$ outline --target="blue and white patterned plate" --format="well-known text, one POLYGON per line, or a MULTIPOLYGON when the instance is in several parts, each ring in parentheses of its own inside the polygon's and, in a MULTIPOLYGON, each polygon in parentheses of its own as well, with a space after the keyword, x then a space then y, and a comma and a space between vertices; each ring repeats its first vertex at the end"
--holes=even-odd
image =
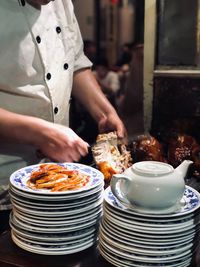
POLYGON ((85 229, 78 230, 70 232, 62 233, 39 233, 28 231, 27 231, 23 228, 22 230, 18 224, 16 226, 12 219, 10 221, 10 225, 13 231, 24 238, 31 239, 39 241, 53 242, 59 242, 74 241, 79 240, 83 238, 93 234, 97 234, 97 230, 95 226, 85 228, 85 229))
POLYGON ((81 242, 78 244, 73 245, 57 246, 45 246, 33 244, 31 242, 27 242, 23 240, 13 232, 12 231, 11 235, 13 242, 18 246, 25 250, 29 251, 33 253, 47 255, 64 255, 76 253, 80 251, 84 250, 90 247, 96 242, 96 238, 92 237, 89 240, 81 242))
POLYGON ((51 234, 56 233, 58 234, 63 233, 67 233, 75 231, 84 229, 89 228, 98 224, 100 219, 100 215, 94 219, 88 220, 84 222, 71 225, 65 225, 55 226, 45 227, 45 225, 41 226, 37 226, 30 223, 25 222, 16 217, 13 213, 10 218, 12 223, 20 228, 25 230, 26 231, 30 231, 36 233, 41 233, 51 234))
MULTIPOLYGON (((57 165, 59 165, 71 170, 77 170, 91 177, 90 178, 90 179, 86 186, 83 187, 79 189, 59 192, 51 192, 50 190, 44 189, 33 189, 27 186, 27 182, 30 177, 32 171, 34 171, 38 169, 41 164, 34 165, 28 166, 18 170, 11 175, 10 178, 10 182, 12 186, 20 190, 30 193, 48 195, 63 195, 77 193, 86 191, 96 187, 104 183, 104 178, 103 174, 99 171, 92 167, 81 164, 75 163, 60 163, 57 165)), ((51 163, 44 163, 47 164, 53 164, 51 163)))
POLYGON ((154 214, 150 212, 148 213, 141 213, 137 208, 131 207, 133 208, 129 208, 122 204, 113 194, 110 187, 109 187, 105 190, 104 199, 109 205, 116 209, 122 211, 120 212, 132 214, 144 217, 158 217, 167 218, 183 216, 189 214, 190 214, 197 210, 200 206, 200 194, 194 189, 192 187, 186 186, 182 202, 185 203, 178 206, 177 205, 177 209, 170 213, 166 214, 161 213, 161 214, 158 213, 154 214))

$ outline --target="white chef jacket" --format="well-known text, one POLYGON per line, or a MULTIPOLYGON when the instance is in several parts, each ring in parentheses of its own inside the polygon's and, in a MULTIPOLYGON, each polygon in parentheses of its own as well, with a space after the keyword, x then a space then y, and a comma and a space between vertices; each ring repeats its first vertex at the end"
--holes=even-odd
MULTIPOLYGON (((83 44, 81 36, 73 10, 73 3, 69 0, 57 0, 41 7, 41 11, 36 9, 27 3, 24 7, 19 5, 18 0, 0 0, 0 107, 13 112, 34 116, 59 124, 68 125, 69 118, 69 105, 74 71, 84 68, 91 67, 91 63, 83 53, 83 44)), ((38 159, 35 152, 35 148, 27 146, 8 144, 0 144, 0 185, 7 184, 11 173, 16 170, 24 166, 37 163, 38 159)))

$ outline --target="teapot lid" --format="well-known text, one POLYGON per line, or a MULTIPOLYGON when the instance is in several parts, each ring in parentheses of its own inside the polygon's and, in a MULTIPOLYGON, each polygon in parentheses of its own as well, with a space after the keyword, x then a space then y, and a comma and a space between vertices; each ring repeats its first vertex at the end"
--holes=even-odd
POLYGON ((142 162, 138 162, 134 164, 133 164, 131 168, 135 171, 140 174, 143 174, 152 176, 156 176, 165 175, 170 173, 174 171, 174 168, 170 165, 166 163, 155 161, 140 161, 142 162))

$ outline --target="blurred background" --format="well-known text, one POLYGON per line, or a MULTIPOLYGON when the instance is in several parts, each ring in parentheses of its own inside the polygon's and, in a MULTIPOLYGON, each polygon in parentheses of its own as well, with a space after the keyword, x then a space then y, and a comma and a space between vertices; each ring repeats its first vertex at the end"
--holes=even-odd
MULTIPOLYGON (((194 0, 114 0, 73 0, 75 13, 79 22, 85 46, 85 52, 93 62, 94 73, 102 86, 102 88, 124 121, 130 136, 146 132, 162 137, 167 132, 175 131, 194 136, 199 142, 200 104, 200 63, 199 59, 200 37, 200 0, 194 0), (114 84, 112 89, 106 86, 108 72, 114 72, 117 76, 109 74, 110 82, 114 84)), ((95 132, 91 134, 91 140, 95 134, 95 132)), ((79 127, 80 132, 85 127, 79 127)))
POLYGON ((124 44, 132 44, 135 42, 143 42, 144 20, 144 0, 83 0, 85 1, 78 0, 74 0, 74 5, 77 18, 79 22, 84 40, 90 40, 96 42, 97 53, 105 53, 108 59, 110 64, 114 64, 117 60, 122 48, 124 44))

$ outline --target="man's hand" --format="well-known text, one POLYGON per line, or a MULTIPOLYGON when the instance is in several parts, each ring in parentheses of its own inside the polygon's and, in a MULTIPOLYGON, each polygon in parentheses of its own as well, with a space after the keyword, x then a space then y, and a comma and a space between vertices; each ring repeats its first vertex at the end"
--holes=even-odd
POLYGON ((111 131, 117 131, 118 137, 123 138, 127 136, 127 133, 124 125, 114 108, 110 103, 103 93, 101 89, 94 76, 90 70, 87 69, 77 72, 74 77, 74 85, 72 93, 75 98, 86 108, 98 124, 100 133, 111 131))
POLYGON ((47 128, 46 127, 42 133, 43 135, 42 139, 45 141, 37 143, 39 144, 38 148, 44 156, 45 156, 56 162, 69 162, 78 161, 81 157, 86 155, 88 153, 88 149, 89 145, 83 140, 71 129, 67 127, 61 125, 50 123, 45 123, 47 128))
POLYGON ((28 144, 33 146, 45 157, 57 162, 70 162, 77 161, 83 156, 87 155, 89 145, 82 139, 71 129, 67 127, 61 125, 46 121, 42 119, 34 117, 13 113, 0 108, 0 142, 9 142, 20 144, 28 144))
POLYGON ((127 136, 127 132, 122 121, 121 121, 117 115, 117 113, 115 116, 115 113, 112 113, 106 117, 106 116, 101 119, 100 120, 98 125, 100 133, 103 133, 111 131, 117 131, 117 134, 119 138, 123 138, 127 136))

